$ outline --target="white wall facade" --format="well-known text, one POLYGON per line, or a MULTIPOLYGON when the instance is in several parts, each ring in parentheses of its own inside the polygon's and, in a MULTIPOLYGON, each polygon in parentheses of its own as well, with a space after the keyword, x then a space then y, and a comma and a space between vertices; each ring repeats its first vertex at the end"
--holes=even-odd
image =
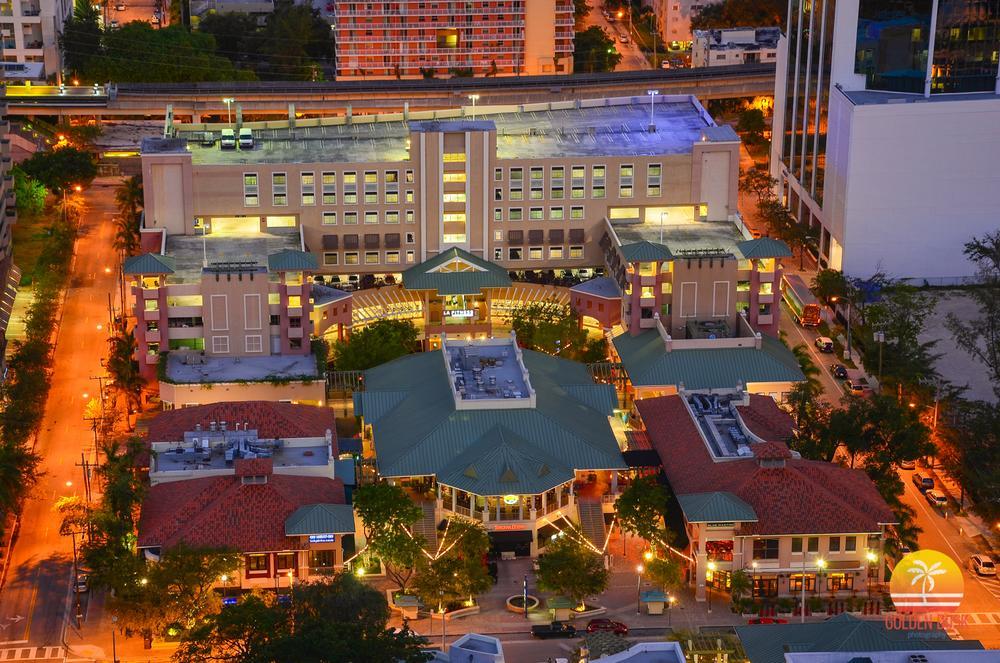
POLYGON ((974 275, 973 265, 963 255, 964 244, 972 238, 1000 228, 1000 97, 993 95, 962 101, 915 101, 910 103, 853 105, 843 93, 836 91, 831 95, 827 152, 827 181, 824 210, 831 233, 840 238, 843 250, 842 268, 846 273, 865 276, 879 269, 896 278, 910 278, 937 283, 956 283, 974 275))
POLYGON ((61 61, 59 39, 65 20, 72 14, 73 0, 14 0, 7 6, 11 9, 9 15, 0 14, 0 34, 2 34, 2 57, 5 62, 28 63, 43 63, 44 67, 43 77, 55 76, 59 72, 61 61))

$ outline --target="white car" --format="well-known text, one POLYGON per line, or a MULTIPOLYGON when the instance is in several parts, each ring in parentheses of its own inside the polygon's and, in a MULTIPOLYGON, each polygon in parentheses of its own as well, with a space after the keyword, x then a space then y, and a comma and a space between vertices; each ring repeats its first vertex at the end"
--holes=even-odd
POLYGON ((931 506, 944 507, 947 505, 947 499, 945 495, 939 491, 935 490, 927 490, 924 495, 927 501, 931 506))
POLYGON ((993 561, 989 556, 982 554, 978 554, 971 557, 969 561, 970 568, 976 573, 981 576, 996 576, 997 574, 996 567, 993 561))
POLYGON ((834 353, 834 345, 833 340, 828 337, 820 336, 815 340, 815 344, 818 349, 822 352, 827 353, 834 353))
POLYGON ((221 129, 220 144, 221 149, 236 149, 237 144, 236 141, 236 137, 234 129, 221 129))

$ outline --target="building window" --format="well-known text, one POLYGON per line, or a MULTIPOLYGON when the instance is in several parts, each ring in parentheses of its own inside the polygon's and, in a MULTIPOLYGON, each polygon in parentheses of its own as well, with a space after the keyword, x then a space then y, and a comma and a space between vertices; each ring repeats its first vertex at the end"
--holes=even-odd
POLYGON ((501 242, 502 244, 503 238, 503 231, 501 230, 495 230, 494 233, 494 241, 497 242, 501 242))
POLYGON ((501 168, 495 168, 494 173, 494 181, 503 181, 503 169, 501 168))
POLYGON ((578 259, 583 258, 584 252, 583 246, 569 246, 569 257, 572 259, 578 259))
POLYGON ((502 201, 503 199, 503 189, 498 188, 494 188, 494 200, 497 201, 502 201))
POLYGON ((399 213, 398 211, 387 211, 385 214, 385 224, 399 224, 400 220, 399 213))
POLYGON ((379 264, 379 252, 375 251, 365 252, 365 265, 374 265, 379 264))
POLYGON ((522 247, 508 247, 508 259, 511 260, 518 260, 518 261, 522 259, 522 247))
POLYGON ((564 207, 553 207, 549 209, 549 219, 556 221, 562 220, 565 218, 564 213, 564 207))
POLYGON ((413 190, 406 190, 405 193, 405 202, 408 203, 413 203, 414 201, 414 194, 413 190))
POLYGON ((378 211, 366 211, 364 214, 364 224, 370 225, 379 223, 378 215, 378 211))
POLYGON ((352 252, 345 252, 345 258, 344 265, 358 265, 359 260, 359 256, 358 252, 352 252))
POLYGON ((621 165, 619 175, 622 178, 629 178, 633 177, 633 165, 621 165))
POLYGON ((256 173, 243 173, 244 205, 247 207, 257 207, 259 204, 259 192, 258 177, 256 173))
POLYGON ((443 203, 466 203, 466 193, 463 192, 459 193, 443 193, 443 203))
POLYGON ((830 573, 827 577, 827 590, 831 592, 850 590, 853 588, 853 574, 837 573, 830 573))
POLYGON ((405 223, 410 224, 414 224, 415 220, 414 210, 405 210, 405 223))
POLYGON ((248 353, 258 353, 262 352, 262 335, 247 335, 245 338, 245 351, 248 353))
POLYGON ((571 190, 571 199, 585 199, 585 190, 583 186, 573 186, 571 190))
POLYGON ((414 183, 414 171, 412 170, 406 170, 405 173, 405 182, 409 184, 410 184, 414 183))
POLYGON ((331 266, 338 265, 339 261, 339 257, 338 253, 334 252, 325 252, 323 255, 323 259, 324 265, 331 266))
POLYGON ((815 553, 819 551, 819 537, 807 537, 807 552, 811 553, 815 553))
POLYGON ((778 559, 779 553, 779 539, 772 538, 766 539, 754 539, 753 544, 753 559, 764 560, 778 559))
POLYGON ((571 169, 571 177, 575 180, 582 179, 586 177, 586 166, 573 166, 571 169))
POLYGON ((530 170, 530 179, 534 182, 540 182, 544 180, 544 169, 539 167, 532 167, 530 170))
POLYGON ((302 206, 310 206, 315 205, 315 176, 313 172, 303 172, 300 176, 301 202, 302 206))
POLYGON ((631 185, 626 186, 624 185, 619 188, 619 198, 631 198, 633 195, 633 189, 631 185))
POLYGON ((602 180, 606 177, 606 167, 603 165, 597 165, 592 167, 592 179, 597 180, 599 179, 602 180))
POLYGON ((559 200, 564 199, 564 188, 560 186, 560 187, 551 187, 551 193, 550 197, 554 200, 559 200))
POLYGON ((335 550, 311 550, 309 553, 309 564, 311 571, 330 571, 335 565, 335 550))
POLYGON ((384 176, 384 181, 387 183, 398 183, 399 180, 398 175, 398 171, 385 171, 384 176))
POLYGON ((287 205, 287 177, 286 173, 272 173, 272 201, 274 206, 283 206, 287 205))
POLYGON ((466 156, 465 152, 460 152, 456 153, 443 153, 443 162, 448 163, 464 163, 466 160, 466 156))
POLYGON ((550 259, 559 260, 563 258, 563 246, 555 246, 549 248, 549 255, 550 259))
POLYGON ((845 552, 856 552, 857 548, 857 537, 853 536, 846 536, 845 539, 845 544, 844 548, 845 552))
POLYGON ((509 199, 512 201, 519 201, 523 200, 523 191, 520 189, 511 189, 509 193, 509 199))
POLYGON ((398 191, 387 191, 385 194, 385 200, 386 204, 398 204, 399 200, 399 195, 398 191))
POLYGON ((503 218, 502 209, 500 208, 494 208, 493 213, 493 218, 494 222, 502 222, 503 218))
POLYGON ((212 353, 229 353, 229 336, 212 336, 212 353))
MULTIPOLYGON (((789 577, 789 589, 790 593, 799 592, 803 591, 803 574, 791 574, 789 577)), ((807 574, 805 577, 805 591, 811 592, 815 590, 815 575, 811 574, 807 574)))
POLYGON ((802 537, 793 537, 791 540, 791 552, 794 554, 801 554, 803 542, 802 537))
POLYGON ((367 204, 378 204, 378 194, 375 192, 366 192, 364 195, 364 202, 367 204))
POLYGON ((296 557, 297 553, 291 552, 287 552, 283 553, 275 553, 275 563, 276 571, 281 575, 286 575, 290 571, 292 571, 294 576, 296 569, 296 557))
POLYGON ((337 212, 323 212, 322 219, 322 225, 337 225, 337 212))
POLYGON ((406 251, 406 262, 409 263, 414 263, 415 259, 415 252, 411 250, 407 250, 409 251, 406 251))
POLYGON ((543 247, 529 247, 529 260, 543 260, 543 247))
POLYGON ((333 205, 337 204, 337 195, 336 172, 322 172, 322 205, 333 205))
POLYGON ((395 264, 399 264, 400 260, 400 255, 399 251, 386 251, 385 256, 385 263, 391 265, 395 264))
POLYGON ((544 208, 530 208, 529 213, 529 220, 544 220, 544 208))
POLYGON ((584 208, 580 206, 575 206, 571 207, 571 211, 570 218, 573 219, 584 219, 584 208))
POLYGON ((562 180, 565 175, 565 168, 561 166, 555 166, 551 168, 551 178, 555 180, 562 180))
POLYGON ((357 176, 356 172, 345 172, 343 179, 345 185, 357 185, 357 176))
POLYGON ((841 548, 841 537, 830 537, 828 542, 828 546, 829 552, 834 553, 839 553, 841 548))
POLYGON ((358 221, 358 213, 353 211, 349 212, 344 212, 344 225, 357 225, 358 221))
POLYGON ((652 197, 659 197, 661 194, 661 187, 658 185, 654 186, 647 186, 647 196, 652 197))
POLYGON ((442 221, 445 223, 465 223, 466 219, 466 214, 463 212, 446 212, 442 214, 442 221))
POLYGON ((522 220, 523 216, 523 208, 510 208, 508 211, 508 219, 511 221, 518 221, 522 220))
POLYGON ((544 191, 542 188, 532 187, 530 191, 530 200, 544 200, 544 191))
POLYGON ((415 234, 412 232, 407 232, 405 235, 405 243, 408 244, 414 244, 415 242, 415 234))
POLYGON ((270 575, 270 555, 266 554, 251 554, 245 556, 246 577, 266 577, 270 575))
POLYGON ((447 173, 443 173, 443 183, 465 183, 467 180, 465 172, 449 172, 447 173))
POLYGON ((520 183, 523 179, 523 168, 510 168, 510 180, 512 184, 516 182, 519 187, 520 183))
POLYGON ((604 186, 594 186, 592 189, 592 198, 597 199, 604 199, 606 196, 606 190, 604 186))
POLYGON ((494 258, 493 256, 494 261, 499 261, 503 260, 503 247, 495 247, 494 250, 494 258))

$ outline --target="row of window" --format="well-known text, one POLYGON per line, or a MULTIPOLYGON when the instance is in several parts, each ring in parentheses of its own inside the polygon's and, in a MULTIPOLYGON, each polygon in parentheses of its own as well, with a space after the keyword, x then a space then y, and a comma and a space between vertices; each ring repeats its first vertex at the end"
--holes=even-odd
MULTIPOLYGON (((320 176, 320 199, 323 205, 338 205, 338 180, 342 187, 343 204, 359 204, 358 172, 343 172, 339 178, 335 171, 323 171, 320 176)), ((383 186, 383 199, 386 204, 400 204, 399 171, 383 171, 381 179, 383 186)), ((364 171, 360 183, 364 186, 361 194, 365 204, 379 204, 379 188, 380 180, 378 171, 364 171)), ((287 206, 289 193, 287 173, 278 172, 271 175, 272 206, 287 206)), ((311 206, 316 204, 317 196, 316 175, 313 171, 299 173, 301 202, 302 206, 311 206)), ((243 175, 244 205, 248 207, 257 207, 260 203, 259 174, 246 171, 243 175)), ((415 197, 413 189, 406 189, 403 193, 403 201, 413 204, 415 197)), ((404 181, 410 185, 414 182, 413 170, 405 170, 404 181)))
MULTIPOLYGON (((249 353, 263 353, 263 339, 262 335, 244 335, 244 352, 249 353)), ((224 354, 230 352, 230 337, 226 335, 211 336, 211 347, 213 353, 224 354)))
MULTIPOLYGON (((334 252, 323 252, 323 266, 352 265, 377 265, 381 264, 390 265, 400 265, 401 252, 396 250, 382 251, 372 251, 360 252, 356 251, 334 252)), ((405 259, 406 264, 413 264, 415 260, 415 250, 406 250, 405 259)))
MULTIPOLYGON (((507 247, 507 259, 511 261, 518 261, 526 259, 531 260, 541 260, 545 259, 545 248, 536 246, 534 247, 513 247, 507 247)), ((582 259, 584 255, 584 251, 583 246, 569 246, 567 252, 563 246, 552 246, 548 248, 548 258, 551 260, 560 260, 565 258, 572 259, 582 259)), ((504 260, 504 251, 503 247, 494 247, 494 261, 500 261, 504 260)))
MULTIPOLYGON (((382 217, 378 211, 366 211, 362 214, 352 211, 343 212, 342 221, 344 225, 357 225, 360 217, 367 226, 381 223, 390 224, 399 224, 401 218, 408 224, 415 224, 415 212, 411 210, 406 210, 401 213, 399 210, 384 211, 382 217)), ((338 225, 338 213, 331 211, 322 213, 322 225, 329 226, 338 225)))
MULTIPOLYGON (((342 252, 332 251, 323 253, 323 266, 330 266, 346 265, 354 266, 363 264, 367 266, 378 265, 401 265, 401 257, 405 259, 405 264, 413 264, 415 260, 415 251, 411 250, 402 251, 389 250, 391 251, 346 251, 342 252)), ((507 247, 507 260, 511 261, 530 260, 545 260, 545 247, 507 247)), ((567 248, 562 246, 550 246, 548 250, 548 259, 552 260, 571 259, 582 259, 584 255, 584 246, 571 246, 567 248)), ((494 260, 499 261, 504 260, 504 250, 501 246, 494 249, 494 260)), ((228 352, 228 350, 220 350, 216 352, 228 352)))
MULTIPOLYGON (((767 560, 779 558, 779 548, 780 538, 763 538, 753 540, 753 559, 767 560)), ((838 536, 828 537, 828 553, 857 552, 857 536, 838 537, 838 536)), ((805 545, 808 553, 819 553, 819 537, 805 537, 805 545)), ((796 554, 803 554, 803 537, 792 537, 791 542, 791 553, 796 554)))
MULTIPOLYGON (((564 207, 549 207, 547 216, 548 220, 559 221, 566 219, 566 211, 564 207)), ((539 221, 546 219, 546 208, 542 207, 532 207, 528 209, 528 220, 539 221)), ((520 221, 524 219, 524 208, 507 208, 507 221, 520 221)), ((575 220, 584 219, 585 216, 584 207, 580 206, 574 206, 570 208, 569 218, 575 220)), ((493 213, 493 220, 496 222, 504 222, 504 208, 494 208, 493 213)))

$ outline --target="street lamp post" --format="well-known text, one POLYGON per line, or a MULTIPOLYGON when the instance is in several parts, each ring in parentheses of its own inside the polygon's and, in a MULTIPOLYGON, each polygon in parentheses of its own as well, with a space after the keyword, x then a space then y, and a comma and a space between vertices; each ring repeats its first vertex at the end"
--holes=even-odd
POLYGON ((231 105, 236 99, 229 97, 223 99, 223 101, 227 107, 227 124, 232 124, 231 113, 231 105))
POLYGON ((116 624, 118 619, 116 615, 112 615, 111 619, 112 623, 112 646, 113 654, 112 663, 118 663, 117 659, 116 648, 116 624))
POLYGON ((636 568, 637 574, 637 592, 636 615, 641 614, 641 580, 643 571, 645 570, 643 565, 639 564, 636 568))
POLYGON ((480 96, 481 95, 473 93, 468 96, 472 103, 472 119, 475 120, 476 110, 476 103, 480 96))
POLYGON ((660 214, 659 240, 660 245, 663 243, 664 223, 665 217, 669 216, 667 211, 661 211, 660 214))
POLYGON ((441 616, 442 626, 442 634, 441 649, 443 653, 446 649, 446 629, 445 610, 443 606, 443 590, 439 590, 439 612, 441 616))
POLYGON ((871 598, 872 594, 872 582, 876 575, 875 567, 874 565, 877 560, 877 556, 875 552, 869 549, 866 554, 866 558, 869 564, 868 569, 868 578, 867 587, 868 597, 871 598))
POLYGON ((712 587, 712 583, 714 583, 714 574, 717 568, 716 562, 708 562, 707 569, 711 574, 711 582, 706 576, 706 583, 708 604, 707 609, 708 613, 712 613, 712 607, 711 600, 712 596, 711 591, 712 587))
POLYGON ((677 599, 672 595, 668 595, 667 599, 668 619, 668 627, 672 625, 672 606, 677 599))

